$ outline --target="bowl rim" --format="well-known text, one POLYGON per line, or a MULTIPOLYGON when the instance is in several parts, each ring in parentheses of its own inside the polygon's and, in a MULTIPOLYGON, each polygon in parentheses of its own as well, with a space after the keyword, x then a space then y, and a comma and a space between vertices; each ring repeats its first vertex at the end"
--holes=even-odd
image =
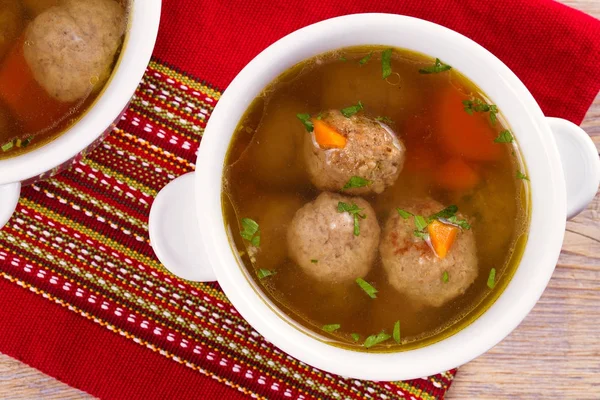
POLYGON ((159 27, 161 7, 161 0, 131 0, 130 15, 126 40, 116 68, 102 93, 89 110, 85 112, 79 121, 51 142, 23 154, 0 161, 0 185, 25 181, 52 170, 75 157, 107 131, 126 108, 145 72, 153 51, 159 27))
POLYGON ((277 41, 254 58, 236 77, 221 97, 206 127, 198 155, 195 182, 196 204, 198 221, 202 227, 200 241, 207 251, 208 259, 224 292, 242 316, 269 341, 290 355, 314 367, 346 377, 382 381, 413 379, 438 373, 461 365, 484 353, 502 340, 525 318, 542 294, 552 274, 561 248, 566 222, 566 193, 559 154, 541 109, 529 91, 510 69, 487 50, 459 33, 431 22, 407 16, 388 14, 353 14, 325 20, 298 30, 277 41), (408 48, 443 60, 459 70, 482 89, 496 103, 510 124, 528 166, 531 195, 531 208, 529 237, 519 266, 505 290, 489 308, 472 323, 450 337, 417 349, 393 353, 366 353, 336 347, 316 340, 297 329, 273 312, 264 297, 260 297, 248 283, 230 247, 221 207, 221 184, 224 159, 232 134, 239 119, 258 92, 256 87, 271 80, 297 62, 328 50, 344 47, 339 43, 374 44, 408 48), (373 35, 380 38, 377 43, 368 42, 373 35), (396 43, 411 43, 407 47, 396 43))

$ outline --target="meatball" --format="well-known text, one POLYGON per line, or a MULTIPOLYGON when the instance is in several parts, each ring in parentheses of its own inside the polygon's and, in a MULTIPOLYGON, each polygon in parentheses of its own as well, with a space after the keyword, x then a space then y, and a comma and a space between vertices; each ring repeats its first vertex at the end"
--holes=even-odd
MULTIPOLYGON (((416 302, 426 306, 438 307, 464 293, 475 280, 478 274, 478 266, 474 234, 472 230, 463 230, 458 233, 454 243, 444 259, 437 257, 426 241, 414 235, 415 225, 413 218, 404 219, 394 211, 384 226, 381 243, 379 248, 384 269, 387 274, 390 285, 416 302), (442 278, 445 271, 449 275, 446 283, 442 278)), ((416 201, 402 208, 416 215, 428 216, 445 209, 441 204, 431 199, 416 201)))
POLYGON ((324 192, 313 201, 308 203, 297 211, 288 229, 287 238, 289 255, 306 274, 322 282, 333 283, 346 283, 365 276, 371 268, 377 252, 377 246, 379 242, 380 230, 374 211, 366 200, 356 197, 348 197, 333 193, 324 192), (341 202, 351 207, 356 206, 361 210, 356 214, 337 210, 341 202), (355 230, 355 217, 358 221, 358 231, 355 230))
POLYGON ((37 82, 56 100, 68 103, 83 99, 93 90, 101 88, 109 76, 116 52, 121 44, 125 29, 125 13, 120 4, 113 0, 65 0, 60 6, 52 7, 36 17, 26 31, 24 50, 24 56, 37 82))
POLYGON ((21 31, 23 24, 23 13, 22 8, 18 0, 0 0, 0 61, 11 47, 21 31))
POLYGON ((391 130, 387 125, 361 115, 354 115, 349 118, 345 117, 340 111, 331 110, 321 114, 321 120, 333 128, 347 139, 343 149, 322 149, 315 140, 315 134, 305 135, 304 152, 307 170, 313 184, 321 190, 337 191, 342 189, 354 175, 370 181, 369 185, 344 190, 345 193, 359 195, 382 192, 396 181, 403 167, 405 155, 405 148, 403 143, 391 130))

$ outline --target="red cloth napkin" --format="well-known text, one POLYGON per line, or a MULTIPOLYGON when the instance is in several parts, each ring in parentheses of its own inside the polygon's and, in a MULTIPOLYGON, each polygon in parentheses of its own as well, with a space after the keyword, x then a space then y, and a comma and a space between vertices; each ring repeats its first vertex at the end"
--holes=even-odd
POLYGON ((467 35, 497 55, 526 83, 546 113, 579 123, 600 87, 600 22, 577 11, 546 0, 487 2, 479 0, 442 1, 390 0, 375 2, 364 0, 247 1, 165 0, 155 57, 123 121, 96 151, 56 178, 25 188, 15 216, 0 233, 0 352, 19 359, 67 383, 99 397, 111 399, 264 398, 387 398, 424 399, 443 398, 454 372, 409 382, 360 382, 324 374, 285 356, 253 331, 229 305, 216 284, 192 285, 166 274, 160 268, 147 241, 146 224, 152 197, 171 179, 192 169, 199 134, 220 94, 210 88, 224 89, 238 71, 262 49, 290 31, 325 18, 356 12, 382 12, 406 14, 434 21, 467 35), (186 99, 190 112, 171 106, 186 99))
POLYGON ((373 12, 402 14, 428 20, 450 28, 474 40, 500 58, 526 85, 538 102, 546 115, 568 119, 577 124, 582 121, 588 108, 600 89, 600 22, 590 16, 550 0, 514 0, 492 1, 468 0, 378 0, 310 0, 298 1, 276 0, 267 1, 257 0, 232 1, 220 0, 165 0, 161 29, 155 52, 156 56, 183 71, 204 80, 220 89, 224 89, 240 70, 256 55, 274 41, 299 28, 324 19, 347 14, 373 12))

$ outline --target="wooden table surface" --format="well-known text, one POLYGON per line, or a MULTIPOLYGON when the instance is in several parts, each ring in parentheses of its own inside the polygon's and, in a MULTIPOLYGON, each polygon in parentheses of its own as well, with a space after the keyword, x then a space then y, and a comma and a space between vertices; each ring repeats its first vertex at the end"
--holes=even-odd
MULTIPOLYGON (((567 230, 559 262, 548 287, 538 304, 525 320, 511 335, 489 352, 461 368, 457 377, 447 396, 448 399, 505 399, 509 398, 528 399, 600 399, 600 195, 597 195, 593 203, 582 213, 567 223, 567 230)), ((90 395, 68 386, 20 362, 0 353, 0 399, 93 399, 90 395)), ((600 94, 587 114, 582 126, 600 149, 600 94)), ((562 0, 562 2, 600 19, 600 0, 562 0)))

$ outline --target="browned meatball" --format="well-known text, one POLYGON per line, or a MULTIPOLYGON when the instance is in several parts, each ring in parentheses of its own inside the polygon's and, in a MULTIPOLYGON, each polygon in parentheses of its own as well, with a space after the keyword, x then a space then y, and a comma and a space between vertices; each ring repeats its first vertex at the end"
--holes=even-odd
POLYGON ((365 276, 371 268, 376 255, 380 234, 380 229, 374 211, 366 200, 356 197, 348 197, 333 193, 324 192, 313 201, 308 203, 297 211, 288 229, 287 238, 289 255, 305 273, 320 281, 330 283, 346 283, 365 276), (340 212, 338 208, 340 201, 350 206, 355 205, 362 209, 359 213, 359 230, 356 235, 353 215, 346 211, 340 212))
POLYGON ((23 28, 23 12, 19 0, 0 0, 0 61, 11 47, 23 28))
MULTIPOLYGON (((383 266, 387 274, 389 282, 394 288, 410 297, 416 302, 425 305, 438 307, 464 293, 477 277, 478 273, 478 265, 474 235, 472 230, 462 230, 458 235, 454 243, 444 259, 437 257, 426 241, 414 235, 415 225, 413 217, 404 219, 394 210, 384 226, 380 248, 383 266), (442 278, 445 271, 449 275, 446 283, 442 278)), ((418 200, 402 208, 416 215, 428 216, 440 211, 445 207, 432 199, 418 200)))
POLYGON ((25 58, 37 82, 54 98, 63 102, 73 102, 84 98, 92 91, 101 87, 108 78, 115 55, 122 41, 125 29, 125 13, 121 5, 113 0, 65 0, 58 6, 50 8, 35 18, 26 31, 26 41, 24 47, 25 58))
POLYGON ((403 143, 388 126, 373 119, 360 115, 354 115, 349 118, 345 117, 340 111, 330 110, 322 114, 321 120, 346 137, 346 146, 341 149, 322 149, 316 141, 313 133, 305 136, 304 153, 308 172, 312 182, 316 187, 322 190, 337 191, 342 189, 349 181, 354 176, 369 180, 370 185, 344 190, 345 193, 356 194, 381 193, 388 187, 394 184, 403 167, 405 156, 405 148, 403 143))

